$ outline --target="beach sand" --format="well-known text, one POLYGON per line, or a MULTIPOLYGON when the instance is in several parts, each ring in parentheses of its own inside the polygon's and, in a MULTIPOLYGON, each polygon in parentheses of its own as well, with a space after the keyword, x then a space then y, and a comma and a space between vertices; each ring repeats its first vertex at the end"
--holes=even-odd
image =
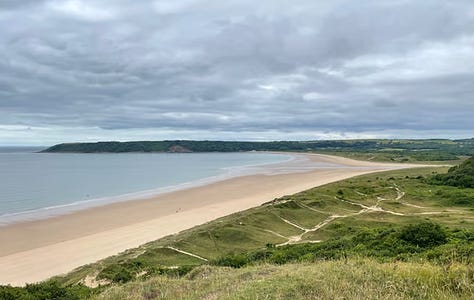
MULTIPOLYGON (((386 164, 357 161, 340 157, 312 154, 298 154, 316 162, 336 163, 347 167, 327 168, 295 173, 268 175, 251 175, 237 177, 205 185, 167 193, 144 199, 111 204, 79 211, 69 214, 46 219, 13 224, 0 227, 0 284, 22 285, 47 279, 52 276, 66 273, 78 267, 119 253, 127 249, 179 232, 224 216, 256 206, 282 196, 296 193, 317 186, 359 175, 398 168, 414 167, 414 165, 386 164)), ((292 164, 291 160, 283 164, 292 164)))

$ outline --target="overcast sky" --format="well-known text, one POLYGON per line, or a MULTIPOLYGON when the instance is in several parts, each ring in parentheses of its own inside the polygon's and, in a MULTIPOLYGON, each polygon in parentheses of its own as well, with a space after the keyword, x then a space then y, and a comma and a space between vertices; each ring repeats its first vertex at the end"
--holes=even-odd
POLYGON ((0 145, 48 145, 60 142, 110 140, 214 139, 233 140, 286 140, 389 137, 412 138, 446 137, 457 138, 474 137, 474 1, 470 0, 409 0, 340 1, 292 0, 228 0, 224 1, 184 0, 139 1, 133 0, 80 1, 0 0, 0 145))

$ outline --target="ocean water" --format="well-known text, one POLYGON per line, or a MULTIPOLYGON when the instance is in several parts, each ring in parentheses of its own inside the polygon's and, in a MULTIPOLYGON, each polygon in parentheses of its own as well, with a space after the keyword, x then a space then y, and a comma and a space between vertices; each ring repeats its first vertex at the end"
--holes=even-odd
POLYGON ((292 159, 290 155, 267 153, 188 153, 184 154, 172 153, 146 153, 102 154, 59 154, 31 153, 31 149, 0 149, 0 225, 26 220, 43 218, 84 208, 113 202, 145 197, 163 192, 213 181, 242 174, 263 172, 263 166, 280 163, 292 159))

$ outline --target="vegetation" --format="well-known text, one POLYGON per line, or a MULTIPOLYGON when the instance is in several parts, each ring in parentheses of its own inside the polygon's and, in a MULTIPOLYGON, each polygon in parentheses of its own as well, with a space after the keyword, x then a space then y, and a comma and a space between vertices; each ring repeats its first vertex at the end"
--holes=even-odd
POLYGON ((278 247, 271 246, 264 249, 243 253, 223 256, 211 263, 215 265, 239 268, 260 263, 284 264, 292 262, 315 262, 315 261, 366 257, 376 259, 383 262, 388 261, 419 261, 426 260, 440 264, 456 262, 467 264, 474 263, 474 231, 448 231, 437 224, 429 222, 416 223, 393 229, 385 227, 358 229, 352 233, 341 237, 331 238, 321 243, 303 243, 278 247), (445 257, 447 253, 451 257, 445 257))
POLYGON ((112 287, 95 298, 104 300, 139 299, 284 299, 472 299, 473 289, 472 268, 462 264, 453 264, 449 266, 441 266, 425 263, 416 263, 398 262, 382 263, 369 259, 351 259, 347 260, 333 260, 314 263, 307 262, 282 265, 271 265, 265 264, 236 269, 221 267, 204 266, 198 267, 184 277, 174 278, 158 276, 144 281, 131 282, 125 285, 112 287))
POLYGON ((467 153, 456 154, 456 151, 444 150, 423 150, 395 149, 396 150, 388 149, 368 149, 365 151, 354 151, 345 149, 343 150, 324 150, 316 151, 319 153, 340 156, 360 160, 383 162, 413 163, 420 162, 428 162, 431 164, 438 162, 442 164, 456 164, 460 162, 460 160, 464 159, 467 153))
MULTIPOLYGON (((438 174, 432 177, 431 182, 435 184, 453 186, 465 188, 474 188, 474 156, 464 161, 461 165, 450 168, 447 174, 438 174)), ((471 202, 474 201, 474 199, 471 199, 471 202)))
POLYGON ((231 141, 192 141, 188 140, 158 141, 117 142, 75 143, 58 144, 42 151, 45 152, 74 152, 87 153, 110 152, 116 153, 125 152, 228 152, 251 151, 304 151, 323 152, 362 159, 405 162, 416 161, 444 161, 457 160, 461 156, 468 156, 474 154, 474 139, 460 140, 390 140, 375 139, 371 140, 346 140, 300 141, 249 142, 231 141))
POLYGON ((93 294, 93 290, 83 285, 63 286, 53 279, 39 284, 30 284, 23 288, 7 286, 0 286, 0 299, 5 300, 48 300, 52 299, 59 300, 66 300, 85 299, 90 298, 93 294))
MULTIPOLYGON (((39 292, 52 286, 55 299, 79 299, 92 297, 98 299, 240 299, 259 298, 282 299, 380 298, 403 299, 469 299, 474 291, 474 189, 435 184, 431 179, 447 172, 449 167, 436 167, 393 171, 361 176, 312 189, 293 195, 273 200, 259 207, 225 217, 172 236, 167 237, 78 269, 63 277, 58 277, 38 285, 39 292), (101 286, 89 289, 83 285, 101 286)), ((29 287, 23 288, 1 287, 0 299, 50 299, 52 294, 37 293, 29 287)))

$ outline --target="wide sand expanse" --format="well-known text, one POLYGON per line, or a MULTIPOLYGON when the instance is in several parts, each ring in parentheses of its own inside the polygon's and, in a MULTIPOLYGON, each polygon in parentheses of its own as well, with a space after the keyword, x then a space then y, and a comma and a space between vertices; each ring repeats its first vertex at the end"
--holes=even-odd
MULTIPOLYGON (((413 167, 413 165, 388 164, 357 161, 339 157, 311 154, 297 154, 315 162, 335 163, 343 165, 335 168, 325 168, 282 174, 241 176, 205 185, 167 193, 145 199, 116 203, 84 210, 43 220, 31 221, 0 227, 0 284, 22 285, 47 279, 52 276, 66 273, 81 265, 88 264, 156 239, 205 223, 220 217, 260 205, 275 198, 295 193, 314 187, 358 175, 397 168, 413 167)), ((293 161, 281 163, 291 167, 293 161)))

